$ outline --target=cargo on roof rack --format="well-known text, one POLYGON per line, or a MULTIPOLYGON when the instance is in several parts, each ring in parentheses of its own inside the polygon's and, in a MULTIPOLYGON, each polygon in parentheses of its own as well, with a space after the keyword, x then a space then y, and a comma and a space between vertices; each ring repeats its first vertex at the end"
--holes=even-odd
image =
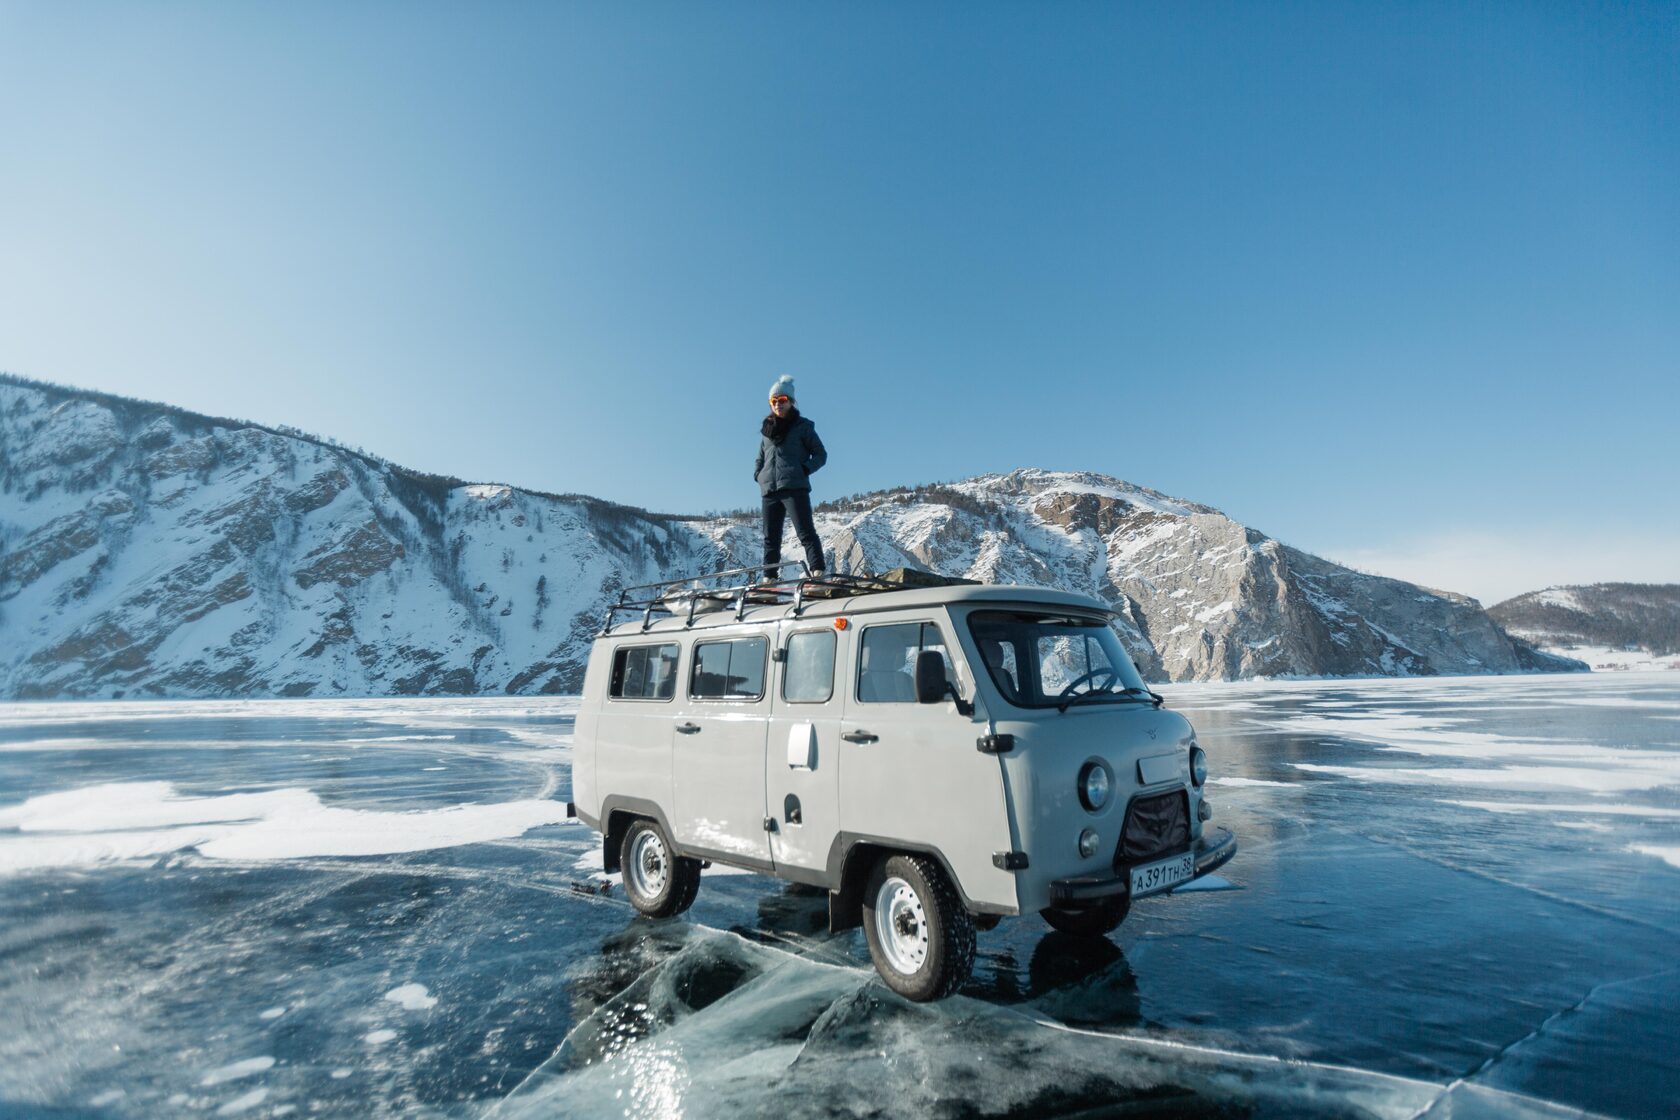
POLYGON ((897 567, 875 578, 884 582, 894 584, 896 589, 925 588, 970 585, 978 585, 980 581, 959 577, 953 577, 906 567, 897 567))
POLYGON ((776 566, 776 578, 764 583, 765 566, 758 565, 724 570, 623 588, 616 603, 609 605, 599 635, 609 633, 619 612, 642 614, 644 630, 657 617, 685 616, 690 625, 698 615, 733 609, 739 620, 750 606, 792 605, 797 616, 806 602, 914 589, 979 584, 974 580, 901 567, 879 575, 864 573, 813 575, 802 561, 785 561, 776 566), (783 571, 796 569, 790 578, 783 578, 783 571))

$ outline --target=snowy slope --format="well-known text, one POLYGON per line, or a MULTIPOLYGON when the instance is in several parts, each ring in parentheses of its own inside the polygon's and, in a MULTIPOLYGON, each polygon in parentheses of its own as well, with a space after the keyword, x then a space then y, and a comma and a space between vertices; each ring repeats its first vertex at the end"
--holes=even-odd
MULTIPOLYGON (((576 691, 601 607, 624 585, 755 561, 759 542, 753 521, 666 518, 580 496, 547 495, 415 474, 367 455, 296 433, 0 377, 0 697, 303 696, 576 691)), ((1538 656, 1509 640, 1473 601, 1347 570, 1287 547, 1206 508, 1094 474, 1025 471, 871 495, 822 508, 818 526, 841 571, 910 565, 999 582, 1065 587, 1113 603, 1140 667, 1153 679, 1196 680, 1272 675, 1407 675, 1579 667, 1538 656)))
POLYGON ((1535 645, 1587 661, 1592 667, 1643 670, 1680 668, 1680 584, 1607 583, 1549 588, 1515 597, 1490 608, 1488 613, 1510 632, 1535 645))
POLYGON ((370 457, 302 437, 129 402, 0 381, 0 697, 107 696, 371 695, 575 689, 587 651, 586 621, 623 582, 655 577, 668 567, 707 566, 712 560, 703 534, 591 499, 548 497, 414 476, 370 457))

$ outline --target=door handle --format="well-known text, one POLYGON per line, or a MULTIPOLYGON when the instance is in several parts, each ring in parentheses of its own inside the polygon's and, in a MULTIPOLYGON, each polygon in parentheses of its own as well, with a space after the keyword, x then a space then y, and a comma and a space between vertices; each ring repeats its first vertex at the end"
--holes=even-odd
POLYGON ((676 725, 675 730, 680 733, 685 734, 695 734, 702 730, 701 726, 692 722, 686 722, 676 725))
POLYGON ((848 732, 841 736, 844 740, 855 743, 862 744, 877 742, 879 737, 871 733, 860 730, 848 732))

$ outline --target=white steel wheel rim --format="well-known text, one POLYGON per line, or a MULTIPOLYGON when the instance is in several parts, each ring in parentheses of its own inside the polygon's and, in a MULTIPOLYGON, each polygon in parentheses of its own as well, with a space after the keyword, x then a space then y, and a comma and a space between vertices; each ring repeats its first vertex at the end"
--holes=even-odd
POLYGON ((669 875, 669 861, 665 845, 657 833, 648 830, 640 833, 632 844, 631 855, 627 871, 633 887, 639 895, 650 898, 656 897, 664 891, 669 875))
POLYGON ((907 976, 916 974, 926 962, 929 945, 929 930, 925 911, 920 897, 904 878, 889 877, 878 892, 874 909, 876 939, 887 962, 895 972, 907 976))

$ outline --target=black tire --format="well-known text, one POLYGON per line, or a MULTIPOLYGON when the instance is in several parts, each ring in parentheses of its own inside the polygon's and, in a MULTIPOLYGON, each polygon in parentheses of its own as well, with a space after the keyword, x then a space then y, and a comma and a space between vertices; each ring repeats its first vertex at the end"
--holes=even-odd
POLYGON ((621 842, 620 864, 625 892, 634 907, 644 915, 657 918, 671 917, 687 910, 695 900, 699 887, 701 868, 698 860, 674 855, 671 841, 657 822, 639 818, 627 829, 621 842))
POLYGON ((872 960, 885 983, 901 995, 918 1003, 943 998, 956 990, 971 976, 976 943, 973 921, 937 863, 926 857, 901 854, 884 857, 873 867, 865 883, 862 911, 862 923, 872 960))
POLYGON ((1115 898, 1103 901, 1078 909, 1052 907, 1041 910, 1041 915, 1051 927, 1063 933, 1083 937, 1104 937, 1122 924, 1129 911, 1129 896, 1123 894, 1115 898))

